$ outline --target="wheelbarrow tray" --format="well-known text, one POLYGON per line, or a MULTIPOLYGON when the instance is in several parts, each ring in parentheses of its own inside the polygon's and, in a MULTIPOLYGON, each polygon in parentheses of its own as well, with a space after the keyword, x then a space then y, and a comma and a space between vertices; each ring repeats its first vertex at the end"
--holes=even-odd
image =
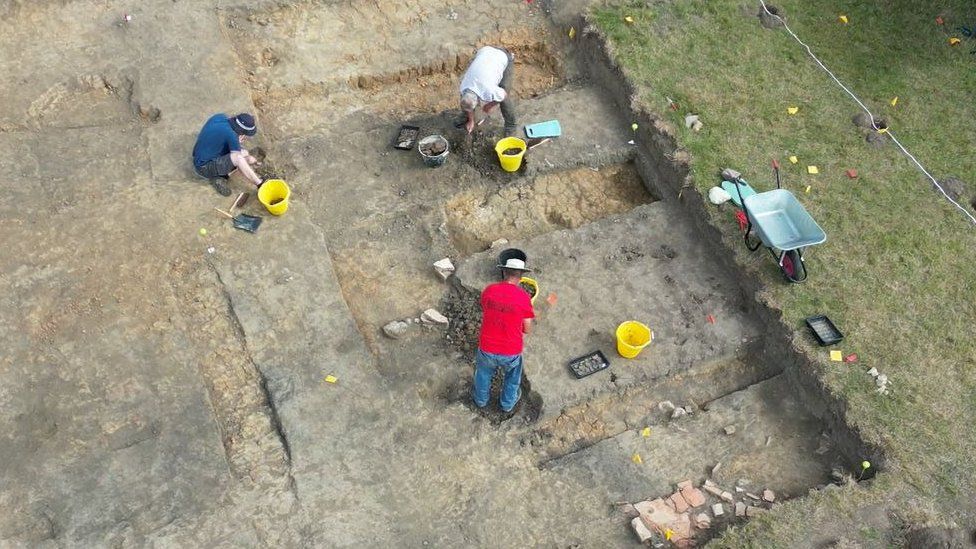
POLYGON ((823 243, 826 239, 826 234, 804 208, 792 193, 784 189, 776 189, 744 197, 745 208, 756 233, 765 246, 787 251, 823 243))

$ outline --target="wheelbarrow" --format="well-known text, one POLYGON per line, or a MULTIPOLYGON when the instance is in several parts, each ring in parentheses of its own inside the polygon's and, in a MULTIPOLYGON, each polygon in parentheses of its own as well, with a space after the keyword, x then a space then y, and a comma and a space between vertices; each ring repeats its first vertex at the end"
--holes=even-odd
POLYGON ((765 246, 777 262, 786 279, 792 283, 799 283, 807 278, 808 272, 803 259, 803 249, 826 242, 826 234, 791 192, 781 188, 779 165, 774 159, 773 166, 777 189, 743 197, 741 175, 733 170, 725 170, 722 175, 728 180, 733 182, 747 220, 744 238, 745 244, 750 251, 755 251, 761 246, 765 246), (754 230, 756 239, 754 242, 750 239, 754 230))

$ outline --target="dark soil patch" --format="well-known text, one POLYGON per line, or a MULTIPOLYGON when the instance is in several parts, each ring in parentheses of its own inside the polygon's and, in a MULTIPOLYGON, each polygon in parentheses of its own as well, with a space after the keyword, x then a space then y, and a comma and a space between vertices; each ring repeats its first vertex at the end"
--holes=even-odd
MULTIPOLYGON (((494 148, 497 141, 501 138, 500 134, 492 130, 482 129, 470 134, 462 132, 455 138, 451 140, 451 146, 456 151, 463 162, 471 166, 483 177, 491 179, 499 179, 508 180, 512 177, 525 172, 528 162, 528 158, 524 158, 520 169, 513 173, 503 171, 500 166, 497 153, 494 148)), ((522 149, 514 149, 518 155, 522 149)), ((508 154, 511 149, 507 149, 504 153, 508 154)))
POLYGON ((521 148, 513 147, 514 148, 509 148, 505 150, 504 150, 502 154, 508 156, 517 156, 521 154, 522 150, 521 148))
POLYGON ((909 529, 905 535, 906 547, 910 547, 920 549, 935 549, 963 547, 968 546, 965 533, 961 529, 938 526, 925 526, 921 527, 909 529))
POLYGON ((268 158, 265 150, 259 146, 249 151, 252 156, 254 156, 258 163, 254 165, 254 170, 257 175, 263 179, 284 179, 284 175, 278 168, 273 161, 268 158))
POLYGON ((504 376, 500 368, 491 382, 489 404, 479 409, 474 404, 472 396, 473 380, 465 379, 448 387, 440 394, 440 398, 445 402, 450 404, 459 403, 466 405, 469 409, 485 418, 495 427, 513 419, 521 420, 521 424, 531 424, 536 422, 541 416, 543 409, 543 399, 539 393, 532 390, 530 382, 523 371, 521 381, 521 398, 513 410, 507 413, 501 410, 498 403, 504 376))
POLYGON ((969 187, 966 183, 959 179, 954 177, 949 177, 939 182, 941 186, 947 195, 954 200, 958 201, 961 198, 968 195, 968 191, 969 187))
POLYGON ((866 112, 861 111, 852 117, 852 123, 859 128, 869 130, 873 129, 871 118, 866 112))
POLYGON ((458 349, 471 359, 473 359, 479 340, 481 324, 480 292, 464 287, 455 276, 449 279, 451 288, 443 302, 443 313, 451 320, 445 333, 445 339, 448 344, 458 349))
POLYGON ((766 4, 765 10, 760 3, 758 16, 763 27, 770 29, 777 28, 783 26, 783 20, 785 20, 785 14, 781 9, 771 4, 766 4))
POLYGON ((662 244, 658 250, 652 252, 651 256, 655 259, 659 259, 672 260, 678 256, 678 252, 674 249, 666 244, 662 244))
POLYGON ((285 199, 281 198, 276 198, 270 202, 271 205, 275 205, 280 203, 285 199))

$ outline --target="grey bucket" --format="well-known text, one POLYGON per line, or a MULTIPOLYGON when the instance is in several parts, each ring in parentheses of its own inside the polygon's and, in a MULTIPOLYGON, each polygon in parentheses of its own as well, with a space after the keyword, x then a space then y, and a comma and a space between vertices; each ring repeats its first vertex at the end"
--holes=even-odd
POLYGON ((421 139, 418 143, 418 149, 423 159, 425 165, 429 167, 438 167, 444 164, 449 153, 449 143, 446 138, 440 135, 431 135, 421 139), (445 149, 440 155, 429 155, 422 152, 425 146, 440 141, 445 145, 445 149))

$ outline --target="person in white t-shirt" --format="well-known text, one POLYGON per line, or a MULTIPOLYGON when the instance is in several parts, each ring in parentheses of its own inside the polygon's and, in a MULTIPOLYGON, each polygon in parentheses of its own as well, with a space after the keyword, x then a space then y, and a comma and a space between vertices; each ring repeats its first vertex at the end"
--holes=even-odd
POLYGON ((514 97, 512 97, 514 73, 514 56, 503 48, 486 46, 479 49, 460 82, 460 107, 467 117, 464 126, 468 133, 472 132, 476 124, 476 110, 480 105, 487 116, 500 104, 503 119, 505 136, 512 136, 516 130, 516 123, 514 97))

